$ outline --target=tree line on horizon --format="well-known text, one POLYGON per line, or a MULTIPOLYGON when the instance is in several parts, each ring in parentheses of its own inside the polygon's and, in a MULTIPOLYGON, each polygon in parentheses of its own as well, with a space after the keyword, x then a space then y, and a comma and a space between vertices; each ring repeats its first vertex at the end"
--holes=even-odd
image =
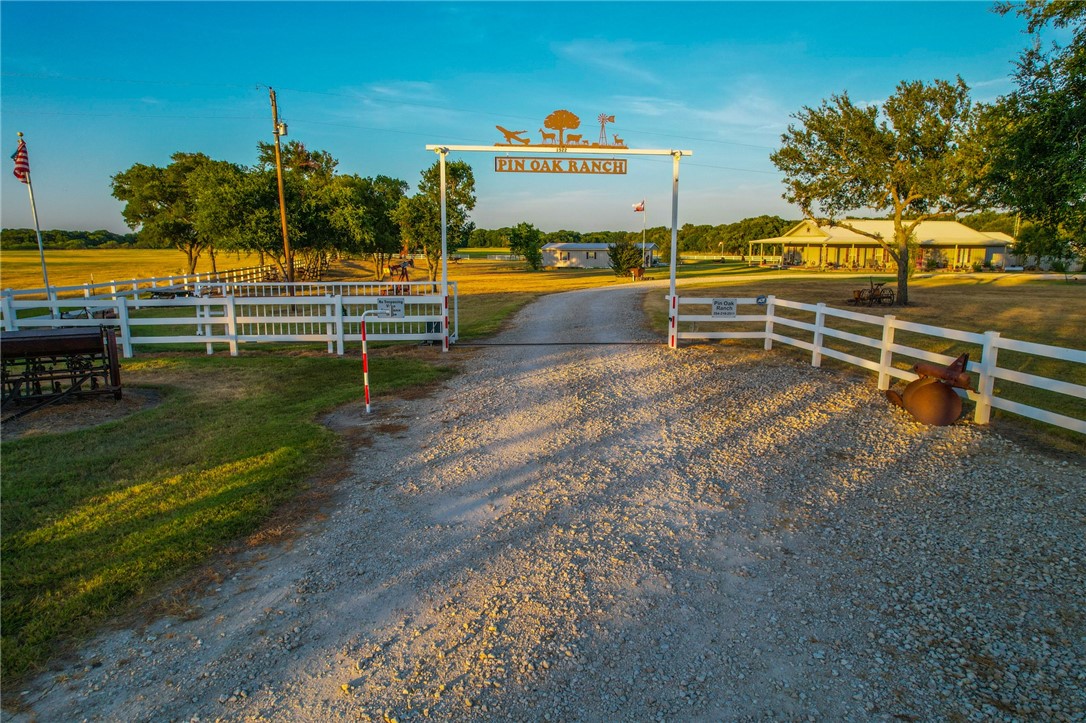
MULTIPOLYGON (((680 252, 713 254, 743 255, 748 252, 748 242, 777 236, 798 223, 799 219, 786 219, 773 215, 759 215, 728 224, 684 224, 677 233, 680 252)), ((167 240, 136 232, 119 234, 107 231, 42 230, 43 246, 47 249, 121 249, 126 248, 159 249, 174 247, 167 240)), ((552 232, 540 232, 540 243, 612 243, 628 242, 638 246, 642 239, 642 231, 590 231, 559 230, 552 232)), ((984 211, 954 219, 976 230, 998 232, 1015 235, 1016 213, 984 211)), ((494 229, 472 228, 463 247, 472 248, 511 248, 517 227, 501 227, 494 229)), ((37 248, 34 229, 0 229, 0 250, 33 250, 37 248)), ((645 229, 645 243, 655 244, 663 256, 670 250, 670 227, 658 226, 645 229)), ((1019 233, 1028 236, 1029 223, 1019 228, 1019 233)))

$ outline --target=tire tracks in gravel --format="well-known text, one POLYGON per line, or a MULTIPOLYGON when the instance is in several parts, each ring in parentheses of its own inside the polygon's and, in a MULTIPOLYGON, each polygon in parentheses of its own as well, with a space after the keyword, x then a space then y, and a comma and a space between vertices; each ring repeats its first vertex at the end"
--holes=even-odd
MULTIPOLYGON (((909 617, 919 595, 940 585, 938 614, 974 604, 954 580, 981 574, 960 560, 946 570, 926 552, 964 544, 977 501, 958 486, 966 473, 987 491, 1006 469, 990 462, 1007 453, 1025 460, 1009 474, 1060 491, 1058 507, 1030 497, 1066 533, 1047 541, 1071 557, 1082 548, 1081 468, 1045 467, 997 436, 969 425, 926 429, 889 406, 868 380, 735 346, 687 347, 676 353, 661 345, 615 343, 658 341, 642 328, 641 296, 659 283, 550 295, 520 311, 514 325, 464 364, 471 367, 431 399, 380 403, 372 420, 341 412, 336 424, 372 434, 373 446, 361 447, 329 517, 308 527, 292 546, 250 553, 250 562, 216 588, 197 621, 158 620, 145 627, 102 634, 63 670, 43 676, 31 690, 31 719, 150 720, 721 720, 794 719, 871 720, 983 714, 985 692, 958 684, 966 656, 932 667, 931 649, 915 645, 916 635, 931 635, 932 610, 909 617), (610 345, 547 346, 546 342, 610 341, 610 345), (938 527, 924 526, 938 497, 938 527)), ((1073 709, 1083 698, 1054 672, 1029 690, 1073 709)), ((952 620, 945 634, 967 642, 974 628, 952 620)), ((1082 580, 1081 565, 1066 576, 1069 595, 1082 580)))

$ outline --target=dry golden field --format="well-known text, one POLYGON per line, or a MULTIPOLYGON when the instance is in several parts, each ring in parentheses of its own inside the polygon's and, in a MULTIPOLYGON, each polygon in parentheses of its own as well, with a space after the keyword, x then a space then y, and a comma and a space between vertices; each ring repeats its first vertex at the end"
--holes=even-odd
MULTIPOLYGON (((50 284, 54 286, 66 286, 183 274, 186 269, 186 257, 182 252, 170 249, 94 249, 90 250, 46 250, 45 257, 50 284)), ((11 289, 39 288, 43 286, 39 253, 35 250, 17 250, 0 252, 0 288, 11 289)), ((219 269, 255 266, 260 262, 258 256, 219 253, 217 263, 219 269)), ((198 260, 197 272, 211 271, 211 260, 205 255, 198 260)))

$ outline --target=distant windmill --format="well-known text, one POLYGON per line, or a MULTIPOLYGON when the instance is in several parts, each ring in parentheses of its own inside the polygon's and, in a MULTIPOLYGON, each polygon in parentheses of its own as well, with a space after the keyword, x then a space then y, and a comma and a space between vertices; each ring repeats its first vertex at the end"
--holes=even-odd
POLYGON ((615 123, 615 115, 600 114, 597 119, 601 126, 601 130, 599 142, 599 146, 609 145, 607 142, 606 123, 615 123))

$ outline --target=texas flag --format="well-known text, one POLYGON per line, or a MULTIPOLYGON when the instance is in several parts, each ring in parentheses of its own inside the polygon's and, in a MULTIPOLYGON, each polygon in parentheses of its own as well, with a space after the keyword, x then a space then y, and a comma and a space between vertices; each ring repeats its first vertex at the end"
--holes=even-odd
POLYGON ((633 204, 633 208, 634 212, 644 212, 645 208, 645 201, 643 200, 637 204, 633 204))

